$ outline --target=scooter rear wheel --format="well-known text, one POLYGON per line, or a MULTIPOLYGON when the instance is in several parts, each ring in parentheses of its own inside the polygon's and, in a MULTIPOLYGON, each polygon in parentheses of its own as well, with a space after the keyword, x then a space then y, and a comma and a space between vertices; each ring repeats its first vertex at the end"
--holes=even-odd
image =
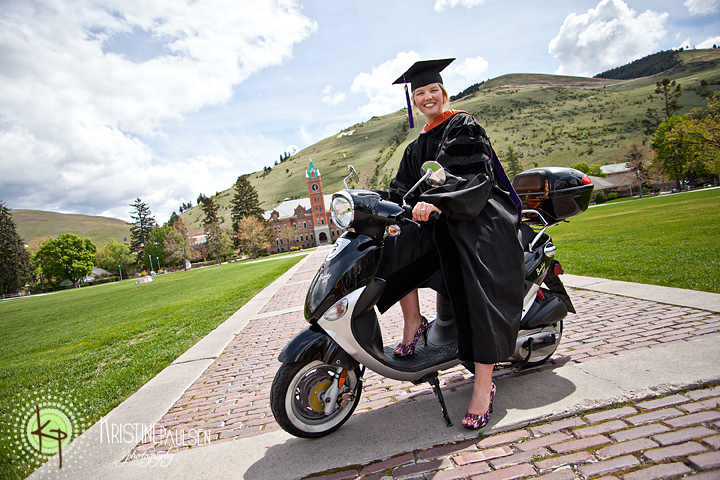
POLYGON ((354 411, 359 401, 362 386, 357 371, 348 371, 347 378, 341 392, 354 392, 354 398, 344 407, 339 407, 332 413, 326 416, 322 397, 332 384, 333 378, 330 374, 335 372, 336 368, 320 361, 316 361, 283 364, 277 372, 271 388, 271 409, 275 419, 284 430, 295 436, 303 438, 318 438, 333 432, 345 423, 354 411))

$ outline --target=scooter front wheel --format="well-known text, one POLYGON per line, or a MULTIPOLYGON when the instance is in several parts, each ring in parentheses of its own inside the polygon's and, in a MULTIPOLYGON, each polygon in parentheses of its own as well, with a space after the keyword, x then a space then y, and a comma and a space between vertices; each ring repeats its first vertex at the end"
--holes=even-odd
POLYGON ((361 392, 361 384, 357 371, 348 371, 346 379, 340 391, 337 408, 328 416, 325 412, 325 395, 332 385, 336 368, 315 359, 314 361, 283 364, 277 372, 271 388, 271 409, 275 419, 284 430, 295 436, 303 438, 318 438, 333 432, 342 426, 352 414, 358 404, 361 392))

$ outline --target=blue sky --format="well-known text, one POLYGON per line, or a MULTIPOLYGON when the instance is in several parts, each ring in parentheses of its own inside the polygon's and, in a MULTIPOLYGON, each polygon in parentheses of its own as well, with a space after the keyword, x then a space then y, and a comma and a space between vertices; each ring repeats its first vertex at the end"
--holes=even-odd
POLYGON ((4 0, 0 6, 0 196, 10 208, 25 208, 128 218, 129 205, 136 196, 146 201, 161 223, 182 203, 230 187, 238 175, 263 169, 291 148, 301 149, 371 116, 390 113, 404 107, 403 88, 389 84, 417 59, 458 58, 442 75, 452 95, 472 84, 508 73, 555 73, 590 76, 660 50, 681 47, 709 47, 720 42, 720 0, 592 0, 538 2, 529 0, 305 1, 165 2, 123 1, 4 0))

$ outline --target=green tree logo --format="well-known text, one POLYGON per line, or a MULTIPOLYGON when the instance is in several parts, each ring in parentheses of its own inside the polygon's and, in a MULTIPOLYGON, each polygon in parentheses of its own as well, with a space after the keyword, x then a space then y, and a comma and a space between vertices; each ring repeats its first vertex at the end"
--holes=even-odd
POLYGON ((40 409, 39 405, 36 405, 36 415, 31 417, 27 423, 26 432, 31 446, 41 454, 53 454, 57 452, 59 455, 59 468, 62 468, 62 447, 68 444, 72 438, 73 431, 71 422, 65 413, 60 410, 53 408, 46 408, 40 409))
POLYGON ((57 478, 59 468, 66 472, 68 466, 87 462, 88 440, 77 437, 90 426, 89 420, 78 411, 82 403, 71 393, 52 390, 29 392, 17 401, 18 408, 12 416, 11 443, 14 447, 14 453, 18 461, 18 467, 36 469, 44 464, 54 456, 57 456, 57 463, 53 458, 52 465, 48 464, 45 473, 56 472, 50 475, 57 478))

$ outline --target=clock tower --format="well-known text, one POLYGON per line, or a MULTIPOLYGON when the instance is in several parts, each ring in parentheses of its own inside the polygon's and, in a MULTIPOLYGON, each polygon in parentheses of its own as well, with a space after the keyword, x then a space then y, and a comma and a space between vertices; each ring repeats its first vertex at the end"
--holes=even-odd
POLYGON ((330 235, 329 225, 327 225, 327 217, 325 211, 324 197, 320 172, 314 165, 311 159, 306 174, 306 179, 308 192, 310 201, 315 240, 318 245, 329 243, 330 235))

